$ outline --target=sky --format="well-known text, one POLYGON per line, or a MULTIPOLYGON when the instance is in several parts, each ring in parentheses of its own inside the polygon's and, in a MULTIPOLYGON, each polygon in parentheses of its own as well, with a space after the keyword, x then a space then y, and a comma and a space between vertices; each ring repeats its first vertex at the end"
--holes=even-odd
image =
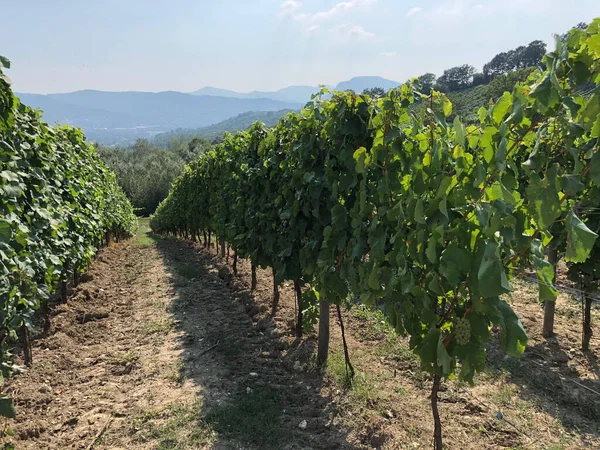
POLYGON ((255 90, 274 90, 293 85, 335 84, 355 76, 376 75, 401 82, 427 72, 441 75, 444 69, 467 63, 479 69, 497 53, 540 39, 553 46, 553 33, 562 33, 578 23, 600 17, 600 0, 205 0, 19 0, 3 4, 0 30, 1 54, 11 60, 12 66, 8 73, 16 92, 51 93, 88 89, 116 91, 193 91, 207 85, 244 92, 255 90))

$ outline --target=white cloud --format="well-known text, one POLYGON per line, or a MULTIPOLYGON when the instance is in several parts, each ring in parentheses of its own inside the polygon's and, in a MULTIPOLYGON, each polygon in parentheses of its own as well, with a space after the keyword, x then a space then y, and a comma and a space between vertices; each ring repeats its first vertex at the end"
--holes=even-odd
POLYGON ((379 55, 385 57, 394 57, 398 55, 398 53, 394 51, 383 51, 379 52, 379 55))
MULTIPOLYGON (((451 17, 464 16, 476 13, 491 13, 494 8, 494 4, 490 4, 490 8, 483 7, 485 6, 476 0, 451 0, 445 2, 434 11, 439 16, 451 17)), ((497 2, 498 5, 501 2, 497 2)))
POLYGON ((279 7, 283 10, 296 10, 300 8, 302 4, 303 3, 293 0, 285 0, 279 7))
POLYGON ((369 5, 376 2, 378 0, 350 0, 337 3, 331 8, 329 10, 317 12, 311 16, 311 20, 327 20, 344 13, 356 7, 369 5))
POLYGON ((293 0, 285 0, 280 6, 281 11, 279 14, 280 18, 290 17, 295 20, 302 20, 307 19, 308 15, 304 13, 299 13, 298 11, 302 4, 301 2, 293 0))
POLYGON ((371 41, 375 40, 377 36, 374 32, 366 31, 363 27, 348 23, 339 25, 329 29, 329 31, 337 35, 342 40, 348 41, 349 40, 367 41, 371 41))
MULTIPOLYGON (((290 18, 296 21, 306 21, 308 25, 306 32, 312 33, 319 29, 317 23, 334 19, 358 7, 365 6, 375 3, 378 0, 348 0, 339 2, 333 5, 330 9, 310 14, 301 12, 302 2, 295 0, 285 0, 280 6, 280 13, 277 15, 281 18, 290 18)), ((366 31, 362 27, 349 24, 344 24, 330 29, 329 31, 336 31, 340 36, 344 35, 358 40, 371 40, 375 38, 375 33, 366 31)))
POLYGON ((420 7, 413 7, 406 13, 406 17, 409 17, 416 14, 421 12, 423 9, 420 7))

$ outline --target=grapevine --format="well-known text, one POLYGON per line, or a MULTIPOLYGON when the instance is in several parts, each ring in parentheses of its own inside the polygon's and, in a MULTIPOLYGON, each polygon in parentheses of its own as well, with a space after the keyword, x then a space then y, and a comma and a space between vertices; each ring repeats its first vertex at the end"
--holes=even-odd
POLYGON ((565 42, 557 39, 557 48, 543 59, 548 69, 534 71, 527 80, 478 111, 479 124, 465 124, 457 117, 449 124, 453 105, 443 93, 422 94, 415 79, 377 99, 351 92, 336 92, 325 100, 326 89, 297 114, 289 114, 271 131, 257 124, 249 131, 226 137, 223 143, 188 167, 150 221, 154 231, 179 234, 190 227, 214 233, 256 264, 273 266, 277 280, 303 280, 316 294, 303 296, 305 301, 319 299, 323 313, 330 303, 338 305, 351 294, 368 305, 381 307, 398 332, 409 335, 411 348, 420 357, 423 370, 433 375, 432 404, 435 426, 435 449, 442 449, 441 425, 437 411, 437 395, 441 378, 458 377, 472 384, 474 375, 485 368, 486 343, 498 328, 501 347, 508 355, 521 356, 528 340, 525 330, 508 302, 501 297, 511 292, 510 279, 527 268, 534 267, 540 281, 541 299, 554 299, 552 263, 545 259, 546 248, 563 236, 568 263, 586 264, 598 235, 587 225, 588 217, 577 209, 586 194, 600 186, 600 89, 600 18, 584 30, 573 30, 565 42), (591 83, 595 86, 589 98, 578 93, 591 83))
MULTIPOLYGON (((119 239, 133 233, 137 223, 131 205, 116 182, 115 176, 102 162, 93 147, 87 143, 81 130, 63 126, 51 127, 40 120, 40 113, 22 104, 13 94, 8 79, 3 73, 3 68, 9 68, 9 61, 0 56, 0 336, 0 361, 3 376, 10 376, 12 369, 9 342, 17 338, 17 330, 21 331, 25 352, 26 363, 32 363, 28 339, 34 313, 61 285, 64 289, 66 281, 84 271, 101 245, 112 237, 119 239)), ((0 415, 13 417, 15 413, 12 400, 3 395, 0 399, 0 415)))

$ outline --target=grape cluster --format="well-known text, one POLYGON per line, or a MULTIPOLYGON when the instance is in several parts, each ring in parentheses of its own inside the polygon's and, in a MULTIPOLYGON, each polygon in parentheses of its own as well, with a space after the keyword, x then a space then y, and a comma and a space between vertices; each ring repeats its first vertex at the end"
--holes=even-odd
POLYGON ((462 345, 466 345, 470 341, 471 333, 471 326, 469 320, 465 318, 457 318, 454 324, 454 333, 457 344, 462 345))

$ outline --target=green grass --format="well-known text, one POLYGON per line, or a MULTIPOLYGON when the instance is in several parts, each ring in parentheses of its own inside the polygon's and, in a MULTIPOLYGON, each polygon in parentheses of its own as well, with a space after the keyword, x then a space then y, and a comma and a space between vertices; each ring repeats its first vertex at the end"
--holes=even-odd
POLYGON ((230 403, 209 407, 205 417, 206 424, 216 431, 254 445, 261 449, 270 448, 281 448, 280 443, 285 442, 286 436, 282 431, 280 422, 282 413, 281 401, 277 392, 269 387, 258 388, 256 386, 251 394, 243 392, 232 398, 230 403))
POLYGON ((198 401, 190 405, 178 404, 168 405, 161 410, 147 411, 135 419, 135 428, 140 430, 139 432, 145 441, 153 441, 157 450, 188 450, 201 448, 212 443, 216 439, 216 434, 206 422, 201 419, 202 402, 198 401))
POLYGON ((188 377, 186 366, 184 361, 181 360, 176 363, 169 365, 165 370, 165 377, 174 384, 178 386, 182 386, 188 377))
POLYGON ((171 318, 168 318, 160 320, 145 323, 143 327, 144 331, 146 335, 159 334, 167 334, 173 329, 174 325, 174 320, 171 318))
POLYGON ((116 352, 111 354, 110 359, 110 363, 118 365, 124 365, 128 363, 136 363, 139 359, 139 354, 132 350, 127 352, 116 352))
POLYGON ((374 352, 379 357, 383 357, 399 364, 402 369, 411 369, 416 373, 421 374, 419 359, 410 349, 406 340, 400 338, 396 332, 387 321, 382 311, 370 309, 363 305, 358 305, 353 307, 350 311, 354 319, 361 322, 361 326, 358 331, 359 338, 366 340, 378 340, 379 342, 374 348, 374 352))
POLYGON ((173 267, 174 272, 186 279, 191 279, 200 277, 202 274, 202 268, 194 264, 176 263, 173 267))
POLYGON ((326 374, 341 388, 345 389, 347 394, 346 401, 350 403, 364 404, 367 400, 371 400, 377 398, 378 394, 377 388, 372 378, 367 374, 355 367, 355 377, 350 381, 347 376, 344 354, 341 350, 334 350, 329 353, 326 370, 326 374))
POLYGON ((136 244, 141 247, 151 246, 155 243, 156 239, 153 234, 150 228, 149 223, 149 218, 139 218, 138 220, 139 226, 136 235, 136 244))

